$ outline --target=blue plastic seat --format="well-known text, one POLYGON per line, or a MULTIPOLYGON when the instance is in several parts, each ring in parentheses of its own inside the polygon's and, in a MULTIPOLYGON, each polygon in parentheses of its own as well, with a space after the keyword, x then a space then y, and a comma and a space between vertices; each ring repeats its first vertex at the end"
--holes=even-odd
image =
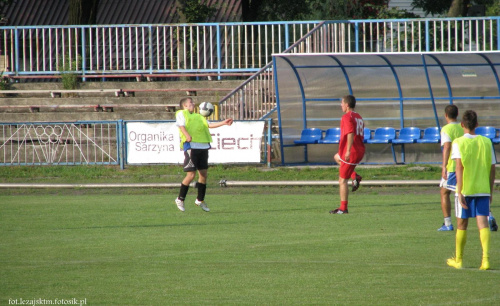
MULTIPOLYGON (((372 138, 366 140, 366 143, 371 144, 386 144, 392 143, 392 142, 396 137, 396 131, 394 128, 390 127, 382 127, 384 128, 379 128, 375 129, 374 133, 372 138)), ((394 146, 391 144, 391 149, 393 158, 395 163, 397 163, 396 157, 395 155, 394 146)))
POLYGON ((500 144, 500 129, 488 126, 489 127, 477 127, 475 131, 476 131, 476 135, 477 134, 490 138, 493 144, 500 144))
POLYGON ((401 144, 416 143, 419 138, 420 140, 421 134, 421 129, 417 127, 406 127, 401 129, 399 133, 399 137, 393 140, 392 143, 395 144, 401 144))
POLYGON ((490 139, 492 139, 496 138, 496 135, 497 131, 495 127, 489 126, 480 126, 475 129, 475 132, 476 134, 484 136, 490 139))
POLYGON ((318 143, 323 144, 335 144, 339 143, 340 139, 340 132, 341 134, 340 128, 331 128, 326 130, 324 138, 319 140, 318 143))
POLYGON ((500 129, 496 129, 496 130, 499 135, 499 137, 496 137, 492 139, 491 140, 493 144, 500 144, 500 129))
POLYGON ((425 129, 424 128, 424 133, 422 137, 422 138, 417 140, 417 143, 439 143, 441 139, 440 138, 440 132, 438 128, 436 127, 429 127, 425 129))
POLYGON ((368 128, 364 128, 364 141, 362 142, 367 143, 367 140, 371 139, 371 130, 368 128))
POLYGON ((322 139, 322 130, 317 128, 310 128, 302 130, 300 140, 295 140, 294 143, 297 144, 314 144, 318 143, 319 140, 322 139))
MULTIPOLYGON (((405 144, 409 144, 416 143, 419 138, 420 140, 421 134, 421 129, 416 127, 405 127, 400 130, 399 135, 396 139, 392 140, 393 151, 394 153, 394 146, 396 145, 400 145, 401 147, 401 155, 402 163, 405 163, 405 144)), ((397 164, 397 159, 395 155, 394 156, 395 161, 397 164)))
POLYGON ((396 137, 396 131, 394 128, 390 127, 385 127, 381 128, 377 128, 374 133, 373 138, 367 140, 367 143, 371 144, 375 144, 380 143, 380 144, 387 143, 391 143, 393 139, 397 138, 396 137))

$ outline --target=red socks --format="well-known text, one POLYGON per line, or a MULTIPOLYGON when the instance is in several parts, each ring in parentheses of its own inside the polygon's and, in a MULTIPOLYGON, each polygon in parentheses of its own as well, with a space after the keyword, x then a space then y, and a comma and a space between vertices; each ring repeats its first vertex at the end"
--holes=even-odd
MULTIPOLYGON (((348 201, 341 201, 340 204, 340 210, 345 211, 347 211, 348 203, 348 201)), ((354 172, 351 174, 351 178, 352 180, 356 179, 357 174, 358 173, 354 172)))
POLYGON ((341 201, 340 206, 340 210, 345 211, 347 210, 348 202, 349 201, 341 201))

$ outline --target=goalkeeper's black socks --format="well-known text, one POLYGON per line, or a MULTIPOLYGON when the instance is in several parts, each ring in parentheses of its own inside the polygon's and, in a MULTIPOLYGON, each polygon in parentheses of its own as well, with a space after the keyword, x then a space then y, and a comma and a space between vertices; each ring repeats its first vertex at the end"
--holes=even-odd
POLYGON ((178 198, 183 201, 184 201, 187 195, 189 189, 189 185, 185 185, 181 183, 180 191, 179 194, 178 198))
POLYGON ((198 201, 204 201, 205 196, 206 192, 206 184, 204 184, 197 182, 198 193, 197 198, 198 201))

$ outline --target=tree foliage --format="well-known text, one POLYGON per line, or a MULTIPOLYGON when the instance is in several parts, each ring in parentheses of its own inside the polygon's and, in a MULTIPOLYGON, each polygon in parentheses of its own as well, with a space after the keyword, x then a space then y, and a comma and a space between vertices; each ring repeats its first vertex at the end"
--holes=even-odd
POLYGON ((421 17, 417 15, 404 9, 400 9, 395 7, 388 8, 387 6, 376 6, 369 4, 367 5, 370 6, 374 6, 374 11, 377 13, 367 18, 370 19, 399 19, 414 18, 418 18, 421 17))
MULTIPOLYGON (((395 8, 388 9, 389 0, 296 0, 292 1, 288 0, 242 0, 242 9, 243 21, 270 21, 293 20, 331 20, 389 18, 412 18, 419 17, 410 12, 395 8)), ((499 0, 412 0, 412 7, 422 9, 427 15, 441 15, 452 14, 453 17, 467 16, 467 11, 471 5, 485 5, 487 10, 491 12, 496 12, 500 2, 499 0), (451 13, 457 11, 458 13, 451 13)))
POLYGON ((380 10, 382 10, 387 7, 389 0, 311 0, 311 10, 312 16, 317 17, 313 19, 329 20, 350 19, 368 19, 378 14, 380 10))
POLYGON ((266 19, 276 21, 297 20, 301 20, 306 19, 309 9, 307 1, 267 1, 260 7, 259 12, 258 18, 262 20, 266 19))
POLYGON ((371 18, 387 8, 388 0, 296 0, 292 1, 288 0, 242 0, 242 12, 244 21, 270 21, 293 20, 332 20, 355 19, 366 19, 371 18))
POLYGON ((426 15, 441 15, 447 12, 449 9, 451 5, 453 0, 413 0, 412 5, 413 8, 419 8, 423 10, 426 15))
POLYGON ((484 5, 487 9, 491 7, 496 7, 500 4, 498 0, 412 0, 412 8, 419 8, 423 10, 425 14, 432 15, 448 15, 448 17, 463 17, 467 16, 467 12, 471 5, 484 5))
POLYGON ((243 21, 273 21, 296 20, 304 20, 309 14, 310 9, 309 2, 312 0, 296 0, 292 1, 286 0, 242 0, 242 13, 243 21))
POLYGON ((176 0, 176 1, 180 22, 185 23, 199 23, 208 22, 209 18, 213 16, 216 11, 214 7, 208 5, 202 4, 200 0, 176 0))
POLYGON ((487 6, 486 11, 486 16, 499 16, 500 14, 500 1, 493 1, 493 3, 491 5, 487 6))

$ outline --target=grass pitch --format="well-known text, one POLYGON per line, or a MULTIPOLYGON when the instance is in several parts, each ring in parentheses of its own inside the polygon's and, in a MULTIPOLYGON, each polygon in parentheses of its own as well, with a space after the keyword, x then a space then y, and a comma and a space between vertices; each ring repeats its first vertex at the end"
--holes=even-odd
POLYGON ((190 191, 186 204, 186 213, 179 212, 173 202, 178 190, 168 190, 158 194, 76 194, 0 195, 0 304, 7 305, 15 300, 46 299, 86 300, 87 305, 252 304, 425 305, 496 305, 500 297, 500 238, 497 232, 492 233, 490 254, 492 271, 480 271, 481 249, 475 222, 471 222, 462 271, 447 267, 445 261, 454 254, 454 232, 436 232, 442 222, 438 189, 362 188, 350 198, 350 215, 329 215, 328 211, 338 206, 338 188, 329 188, 317 193, 304 188, 264 190, 256 188, 244 193, 219 192, 217 188, 210 188, 206 199, 212 211, 207 214, 194 205, 195 189, 190 191))

